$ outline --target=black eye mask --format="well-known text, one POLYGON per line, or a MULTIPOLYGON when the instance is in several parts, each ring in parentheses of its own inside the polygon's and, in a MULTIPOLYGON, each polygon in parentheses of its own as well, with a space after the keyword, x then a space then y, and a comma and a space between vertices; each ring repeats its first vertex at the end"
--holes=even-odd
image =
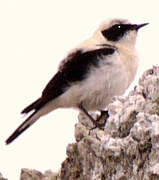
POLYGON ((103 36, 108 40, 113 41, 117 41, 121 39, 128 31, 132 30, 136 30, 136 28, 134 28, 138 25, 126 24, 116 24, 114 25, 108 29, 107 29, 103 31, 102 32, 103 36))

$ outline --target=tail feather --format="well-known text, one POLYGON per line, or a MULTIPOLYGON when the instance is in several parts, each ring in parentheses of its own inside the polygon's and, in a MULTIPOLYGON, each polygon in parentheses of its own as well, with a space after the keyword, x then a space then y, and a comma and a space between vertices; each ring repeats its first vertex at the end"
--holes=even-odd
POLYGON ((41 101, 41 98, 38 99, 28 106, 23 110, 22 111, 21 113, 24 114, 22 113, 27 113, 31 111, 32 110, 36 109, 37 111, 37 108, 41 101))
POLYGON ((38 121, 39 116, 36 116, 37 111, 34 112, 20 125, 10 136, 5 142, 7 143, 5 144, 9 144, 14 140, 27 129, 35 122, 36 122, 37 119, 38 121))

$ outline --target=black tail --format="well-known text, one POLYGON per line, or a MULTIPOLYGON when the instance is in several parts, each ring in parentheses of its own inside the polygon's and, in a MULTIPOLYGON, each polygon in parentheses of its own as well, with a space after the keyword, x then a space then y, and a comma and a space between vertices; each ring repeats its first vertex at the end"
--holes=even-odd
POLYGON ((5 144, 9 144, 14 140, 28 128, 37 120, 38 120, 38 118, 40 117, 36 116, 37 111, 34 112, 20 125, 10 136, 5 142, 7 143, 5 144))
POLYGON ((31 111, 31 110, 35 110, 39 109, 37 108, 39 105, 41 101, 41 98, 38 99, 34 102, 28 106, 23 110, 22 111, 21 113, 24 114, 22 113, 27 113, 31 111))

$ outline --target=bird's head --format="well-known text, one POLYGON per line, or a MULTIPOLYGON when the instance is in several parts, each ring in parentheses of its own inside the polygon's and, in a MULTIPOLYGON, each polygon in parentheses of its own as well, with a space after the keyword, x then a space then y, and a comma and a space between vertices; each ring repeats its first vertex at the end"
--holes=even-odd
POLYGON ((149 23, 137 24, 133 24, 128 21, 129 20, 121 19, 109 19, 101 24, 97 31, 96 31, 94 35, 97 37, 100 42, 100 43, 104 43, 104 41, 109 42, 110 44, 118 46, 119 45, 134 46, 136 39, 137 33, 140 28, 148 24, 149 23))

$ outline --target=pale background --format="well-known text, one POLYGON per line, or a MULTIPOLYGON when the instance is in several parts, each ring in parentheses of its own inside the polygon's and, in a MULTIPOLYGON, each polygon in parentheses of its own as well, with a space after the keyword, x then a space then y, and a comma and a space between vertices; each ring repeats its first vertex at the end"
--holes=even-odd
POLYGON ((19 180, 20 168, 34 168, 43 171, 49 169, 57 171, 61 163, 66 157, 66 147, 68 143, 74 143, 74 126, 77 121, 78 112, 71 109, 65 109, 57 110, 42 118, 37 122, 9 146, 5 145, 4 141, 12 132, 24 119, 20 114, 21 110, 41 95, 42 90, 50 79, 55 73, 60 60, 66 55, 68 51, 82 41, 91 36, 101 22, 106 19, 111 17, 119 17, 128 19, 135 23, 142 23, 149 22, 150 25, 140 30, 136 46, 141 60, 138 74, 141 74, 146 69, 158 63, 159 57, 158 43, 159 39, 158 0, 144 1, 146 0, 132 0, 134 1, 122 0, 119 1, 115 0, 79 0, 81 1, 69 0, 65 1, 59 0, 1 0, 0 3, 0 171, 6 177, 10 179, 19 180))

